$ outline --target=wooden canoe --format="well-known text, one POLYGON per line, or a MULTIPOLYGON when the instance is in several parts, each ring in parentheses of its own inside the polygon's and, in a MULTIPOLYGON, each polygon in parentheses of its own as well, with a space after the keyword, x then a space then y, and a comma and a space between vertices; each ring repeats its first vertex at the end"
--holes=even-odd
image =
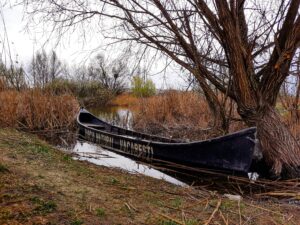
POLYGON ((104 148, 140 159, 149 161, 156 160, 160 160, 195 167, 201 167, 214 169, 218 170, 233 171, 245 173, 249 172, 249 170, 254 159, 255 139, 256 127, 246 129, 227 135, 202 141, 188 142, 180 141, 152 135, 137 132, 112 125, 98 118, 82 107, 77 117, 77 121, 79 128, 79 133, 84 139, 98 144, 104 148))

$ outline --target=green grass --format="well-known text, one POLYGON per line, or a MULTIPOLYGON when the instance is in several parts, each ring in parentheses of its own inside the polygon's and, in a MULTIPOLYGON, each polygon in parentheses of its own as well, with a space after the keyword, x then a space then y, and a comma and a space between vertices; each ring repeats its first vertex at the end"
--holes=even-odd
POLYGON ((100 218, 104 218, 106 215, 105 210, 102 208, 97 208, 96 211, 96 215, 100 218))
POLYGON ((65 155, 64 157, 63 155, 63 160, 67 162, 73 161, 72 160, 71 156, 67 155, 65 155))
POLYGON ((32 153, 43 154, 48 154, 50 149, 48 146, 43 145, 33 144, 32 146, 31 144, 29 148, 34 152, 32 153))
POLYGON ((69 224, 72 225, 82 225, 84 222, 81 220, 77 219, 73 221, 69 224))
POLYGON ((41 199, 37 198, 39 197, 35 197, 31 199, 32 202, 38 205, 34 210, 37 214, 41 214, 41 215, 53 212, 56 210, 57 206, 57 204, 53 201, 45 201, 41 199))
POLYGON ((181 198, 177 197, 171 201, 171 205, 175 208, 179 208, 182 204, 182 202, 181 198))
POLYGON ((113 185, 119 184, 121 182, 119 180, 114 177, 110 177, 109 179, 109 183, 113 185))
POLYGON ((179 224, 175 222, 170 220, 161 220, 160 223, 160 225, 177 225, 179 224))
POLYGON ((9 169, 7 167, 0 163, 0 173, 4 173, 9 172, 9 169))
POLYGON ((184 222, 186 223, 184 224, 189 225, 198 225, 199 223, 199 221, 195 219, 190 219, 184 222))

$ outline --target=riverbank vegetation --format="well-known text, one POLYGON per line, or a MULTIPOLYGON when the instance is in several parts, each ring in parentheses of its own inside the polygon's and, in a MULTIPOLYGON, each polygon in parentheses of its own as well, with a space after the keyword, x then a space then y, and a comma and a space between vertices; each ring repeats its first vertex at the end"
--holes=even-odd
MULTIPOLYGON (((203 95, 197 91, 189 91, 167 90, 157 95, 147 98, 138 98, 131 107, 134 113, 133 124, 134 129, 143 132, 181 139, 196 140, 204 140, 213 137, 237 131, 244 128, 249 127, 243 121, 237 112, 237 106, 231 101, 226 102, 226 118, 228 125, 228 130, 216 129, 209 107, 203 95)), ((283 91, 282 91, 276 105, 276 109, 281 116, 282 120, 292 133, 297 140, 300 141, 300 124, 299 117, 300 111, 299 107, 300 103, 299 99, 295 101, 295 96, 292 96, 283 91), (298 107, 292 107, 293 104, 298 107)))
MULTIPOLYGON (((203 140, 217 136, 224 135, 224 130, 216 129, 213 124, 214 122, 209 107, 204 98, 199 92, 193 91, 182 91, 170 90, 149 98, 143 99, 139 99, 139 102, 135 108, 133 123, 135 129, 148 133, 157 134, 178 139, 203 140)), ((247 127, 240 121, 228 121, 230 124, 230 128, 228 132, 232 132, 247 127)), ((233 114, 235 109, 230 109, 227 111, 233 114)))
POLYGON ((160 225, 173 224, 183 224, 187 225, 206 224, 288 224, 295 225, 300 220, 297 206, 291 203, 297 201, 297 196, 289 197, 290 204, 283 204, 271 198, 261 201, 266 195, 259 193, 257 195, 237 197, 220 194, 206 189, 207 184, 198 188, 176 186, 163 181, 140 175, 131 174, 118 170, 94 165, 84 162, 73 160, 71 156, 56 149, 32 135, 9 129, 0 129, 0 224, 7 224, 127 224, 156 224, 160 225))
POLYGON ((142 77, 138 76, 134 76, 132 79, 132 87, 131 91, 134 96, 142 98, 149 97, 155 95, 156 91, 156 89, 155 85, 151 79, 143 79, 142 77))
POLYGON ((56 95, 37 89, 27 90, 20 91, 12 90, 0 91, 0 111, 1 115, 0 122, 0 127, 7 127, 16 128, 29 131, 42 132, 46 131, 67 130, 75 126, 75 118, 79 108, 76 98, 71 95, 66 94, 60 95, 56 95))
POLYGON ((102 86, 101 82, 97 81, 87 81, 85 80, 81 81, 69 79, 57 79, 52 82, 46 85, 44 89, 48 92, 55 95, 62 95, 67 94, 72 95, 77 98, 78 101, 81 106, 86 107, 105 106, 117 95, 113 91, 109 89, 102 86))

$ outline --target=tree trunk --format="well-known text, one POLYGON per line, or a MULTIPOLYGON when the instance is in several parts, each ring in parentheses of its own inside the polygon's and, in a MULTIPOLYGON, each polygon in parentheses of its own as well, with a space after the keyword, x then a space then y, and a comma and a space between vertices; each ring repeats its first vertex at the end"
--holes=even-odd
POLYGON ((209 86, 205 80, 199 76, 196 76, 199 82, 201 89, 202 89, 209 107, 211 114, 212 112, 213 121, 213 125, 214 129, 221 131, 222 131, 223 134, 228 133, 229 127, 229 122, 226 117, 226 113, 225 108, 220 102, 217 96, 209 86))
POLYGON ((275 109, 270 106, 266 106, 256 112, 254 116, 246 117, 243 115, 246 122, 249 124, 253 125, 254 122, 257 127, 257 136, 260 141, 262 151, 266 162, 268 166, 270 166, 271 170, 270 172, 277 176, 281 176, 287 178, 298 177, 300 174, 300 149, 299 145, 296 140, 291 133, 287 126, 281 121, 280 116, 275 109))

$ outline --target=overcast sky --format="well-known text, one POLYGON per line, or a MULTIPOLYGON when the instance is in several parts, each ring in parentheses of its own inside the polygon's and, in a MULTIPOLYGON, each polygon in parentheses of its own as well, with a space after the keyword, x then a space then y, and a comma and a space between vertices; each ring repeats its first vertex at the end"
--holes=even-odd
MULTIPOLYGON (((10 43, 10 47, 14 60, 17 54, 23 63, 26 63, 31 60, 33 53, 40 50, 44 48, 47 52, 53 49, 58 53, 58 55, 62 58, 66 60, 70 63, 75 61, 77 63, 81 62, 88 53, 88 51, 93 49, 98 46, 92 43, 99 43, 99 40, 93 39, 95 40, 88 40, 88 44, 83 42, 79 43, 77 37, 73 36, 73 40, 66 38, 62 42, 57 45, 57 41, 55 37, 54 37, 47 42, 49 34, 43 32, 43 28, 41 26, 33 27, 26 27, 27 22, 23 15, 23 8, 20 6, 15 6, 11 7, 8 5, 2 9, 2 10, 7 30, 7 35, 10 43)), ((3 29, 3 23, 1 20, 1 32, 3 29)), ((1 40, 3 37, 1 34, 1 40)))
MULTIPOLYGON (((15 62, 15 60, 26 67, 29 64, 34 52, 38 51, 44 48, 48 52, 53 49, 55 50, 61 60, 65 61, 70 67, 73 64, 79 64, 87 61, 93 56, 92 51, 99 48, 99 50, 95 52, 100 52, 108 57, 112 55, 110 52, 106 52, 99 43, 107 43, 100 34, 91 34, 87 37, 85 42, 79 37, 74 34, 71 36, 65 37, 57 46, 57 39, 54 37, 47 42, 46 41, 49 36, 49 33, 44 33, 42 25, 28 28, 26 26, 27 22, 23 15, 23 10, 22 6, 12 6, 12 2, 1 8, 1 12, 4 19, 7 30, 7 36, 9 40, 9 45, 12 58, 15 62)), ((178 75, 179 71, 172 69, 167 70, 166 73, 159 73, 159 71, 163 70, 164 63, 160 62, 156 62, 150 72, 150 77, 156 84, 158 88, 184 88, 186 84, 183 81, 178 75)), ((2 54, 2 58, 9 59, 9 54, 7 42, 4 38, 4 24, 1 17, 0 30, 1 45, 0 49, 2 54)), ((4 0, 0 0, 1 3, 4 0)))

